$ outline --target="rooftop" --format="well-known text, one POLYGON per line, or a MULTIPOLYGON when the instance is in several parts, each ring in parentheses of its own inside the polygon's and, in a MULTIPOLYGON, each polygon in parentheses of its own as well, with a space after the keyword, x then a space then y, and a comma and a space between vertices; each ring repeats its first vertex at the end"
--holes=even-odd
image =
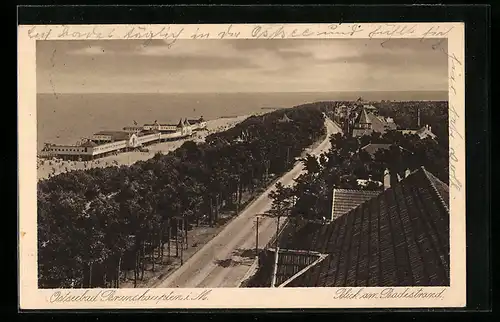
POLYGON ((122 131, 113 131, 103 130, 105 131, 100 131, 96 133, 93 134, 95 135, 106 136, 110 136, 112 140, 116 141, 117 140, 126 140, 128 139, 130 134, 128 132, 122 131))
POLYGON ((159 123, 146 123, 148 124, 144 124, 144 126, 169 126, 174 127, 177 125, 175 124, 159 123))
POLYGON ((415 134, 419 136, 421 138, 430 137, 434 139, 436 136, 431 130, 431 128, 427 125, 426 125, 421 128, 416 130, 412 129, 406 129, 398 130, 403 134, 415 134))
POLYGON ((360 113, 356 121, 355 120, 355 124, 372 124, 371 119, 368 115, 368 112, 363 108, 360 113))
POLYGON ((375 196, 326 225, 305 222, 298 226, 288 228, 288 238, 282 235, 280 247, 285 249, 310 251, 328 255, 321 261, 305 270, 286 285, 288 287, 344 287, 377 286, 444 286, 450 284, 449 267, 449 190, 447 185, 421 167, 392 187, 375 196))
POLYGON ((365 135, 369 135, 374 132, 384 133, 389 130, 395 130, 398 126, 392 121, 388 122, 382 117, 377 116, 372 113, 368 112, 363 108, 360 113, 355 123, 352 135, 355 137, 359 137, 365 135), (363 125, 370 124, 370 128, 363 128, 362 124, 363 125))
POLYGON ((362 190, 340 189, 333 189, 332 214, 331 218, 336 219, 365 202, 371 199, 381 193, 381 191, 362 190))
POLYGON ((87 141, 83 143, 79 146, 84 147, 93 147, 97 146, 97 144, 91 141, 87 141))

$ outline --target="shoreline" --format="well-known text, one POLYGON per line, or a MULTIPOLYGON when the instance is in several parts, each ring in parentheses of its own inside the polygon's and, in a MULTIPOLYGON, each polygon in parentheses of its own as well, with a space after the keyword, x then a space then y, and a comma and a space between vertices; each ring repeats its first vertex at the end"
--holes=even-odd
POLYGON ((79 170, 87 170, 99 167, 120 166, 124 165, 129 166, 139 161, 144 161, 153 158, 156 153, 166 154, 178 148, 188 141, 193 141, 197 143, 204 142, 206 136, 215 133, 227 130, 249 117, 251 115, 244 115, 232 117, 220 117, 216 119, 206 121, 207 125, 206 130, 193 133, 191 137, 175 141, 164 142, 147 146, 148 152, 133 151, 123 152, 116 155, 107 156, 102 158, 91 161, 70 161, 58 159, 43 159, 37 156, 37 181, 43 180, 59 174, 79 170))

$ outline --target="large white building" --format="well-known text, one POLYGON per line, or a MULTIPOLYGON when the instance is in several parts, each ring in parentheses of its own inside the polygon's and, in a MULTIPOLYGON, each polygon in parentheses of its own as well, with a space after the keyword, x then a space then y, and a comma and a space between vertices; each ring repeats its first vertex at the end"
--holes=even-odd
POLYGON ((200 120, 193 120, 181 119, 178 124, 174 125, 170 124, 163 124, 156 122, 139 126, 136 125, 124 127, 122 131, 102 131, 95 133, 85 142, 81 144, 71 145, 63 145, 46 143, 39 156, 46 157, 59 157, 64 159, 79 160, 89 160, 139 148, 146 145, 172 140, 176 140, 188 137, 192 135, 194 131, 201 130, 206 128, 206 123, 201 116, 200 120))

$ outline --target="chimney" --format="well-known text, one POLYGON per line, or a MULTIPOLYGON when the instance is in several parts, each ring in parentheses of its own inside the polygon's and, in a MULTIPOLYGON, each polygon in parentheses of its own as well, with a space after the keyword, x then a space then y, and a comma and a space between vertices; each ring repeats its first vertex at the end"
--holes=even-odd
POLYGON ((428 129, 430 132, 431 130, 431 126, 429 124, 428 129))
POLYGON ((407 168, 405 171, 405 178, 408 177, 409 174, 411 173, 409 169, 407 168))
POLYGON ((388 169, 385 169, 384 173, 383 182, 384 185, 384 189, 387 189, 391 187, 391 182, 390 173, 388 169))
POLYGON ((419 129, 421 125, 419 124, 421 124, 420 119, 420 108, 417 108, 417 126, 419 129))

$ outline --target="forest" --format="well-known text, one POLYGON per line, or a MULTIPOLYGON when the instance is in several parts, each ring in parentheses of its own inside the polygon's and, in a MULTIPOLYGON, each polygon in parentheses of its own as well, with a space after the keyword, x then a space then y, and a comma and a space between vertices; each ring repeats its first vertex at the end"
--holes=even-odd
MULTIPOLYGON (((180 148, 166 155, 158 154, 150 160, 137 162, 130 166, 115 166, 63 173, 39 182, 37 187, 38 245, 38 266, 39 288, 60 288, 119 287, 124 271, 133 271, 135 282, 143 277, 146 262, 153 265, 164 262, 165 243, 168 245, 167 261, 170 256, 171 240, 180 236, 184 245, 188 244, 186 231, 197 225, 218 225, 220 208, 231 207, 237 215, 241 205, 241 197, 244 192, 260 190, 268 184, 270 175, 279 176, 291 168, 304 149, 319 140, 326 133, 322 108, 314 104, 308 104, 289 109, 277 110, 263 115, 250 117, 227 131, 209 135, 204 143, 185 142, 180 148), (281 121, 286 113, 289 121, 281 121)), ((179 244, 175 243, 175 256, 179 256, 179 244)))
POLYGON ((307 155, 303 160, 306 171, 296 179, 296 184, 291 188, 278 185, 276 191, 271 194, 273 205, 270 215, 277 218, 290 217, 299 220, 320 220, 324 217, 328 218, 331 212, 333 189, 359 189, 378 190, 383 188, 376 184, 375 181, 383 182, 383 175, 385 168, 390 171, 392 180, 399 174, 402 178, 407 169, 411 171, 423 166, 443 182, 448 184, 449 178, 449 156, 447 147, 430 138, 422 139, 413 134, 403 134, 397 131, 389 131, 382 135, 376 132, 357 138, 335 134, 330 137, 331 149, 318 157, 307 155), (382 149, 371 155, 360 148, 370 143, 382 143, 391 145, 389 149, 382 149), (371 183, 364 187, 358 186, 357 179, 372 179, 371 183))
POLYGON ((386 117, 391 116, 400 129, 417 129, 417 119, 418 121, 417 112, 420 109, 420 119, 421 127, 425 125, 430 125, 434 134, 436 134, 440 143, 448 146, 449 137, 448 130, 448 115, 449 107, 447 101, 404 101, 398 102, 388 101, 384 101, 379 103, 374 103, 373 105, 378 108, 379 114, 386 117))

